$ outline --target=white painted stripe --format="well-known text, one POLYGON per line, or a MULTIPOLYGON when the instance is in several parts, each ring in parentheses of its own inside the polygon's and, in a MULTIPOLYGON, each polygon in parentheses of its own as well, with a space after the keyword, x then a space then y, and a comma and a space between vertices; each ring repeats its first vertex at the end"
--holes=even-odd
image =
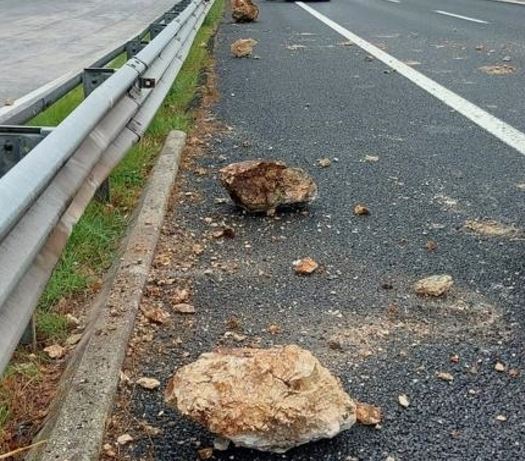
POLYGON ((384 0, 392 3, 400 4, 398 3, 401 3, 400 0, 384 0))
POLYGON ((408 79, 482 128, 525 156, 525 134, 448 89, 407 65, 348 30, 299 0, 296 4, 349 40, 408 79))
POLYGON ((482 20, 456 14, 441 10, 433 10, 434 12, 439 14, 448 16, 473 22, 483 24, 489 24, 489 22, 482 20))

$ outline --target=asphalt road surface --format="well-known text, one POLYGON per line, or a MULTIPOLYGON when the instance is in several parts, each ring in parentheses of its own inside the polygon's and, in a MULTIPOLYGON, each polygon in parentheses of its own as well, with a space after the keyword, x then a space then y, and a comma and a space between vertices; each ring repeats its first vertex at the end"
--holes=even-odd
MULTIPOLYGON (((525 158, 521 150, 524 108, 523 88, 525 7, 485 1, 335 0, 329 3, 308 3, 310 7, 399 60, 421 62, 410 66, 459 96, 460 113, 450 107, 458 101, 442 89, 431 95, 402 65, 400 73, 345 37, 314 15, 294 3, 263 2, 260 22, 236 26, 226 17, 216 40, 219 103, 214 107, 215 117, 230 128, 213 138, 196 165, 187 162, 180 173, 172 210, 168 215, 144 303, 169 309, 175 286, 192 286, 195 316, 172 315, 168 323, 154 328, 140 321, 127 371, 132 377, 153 376, 165 383, 175 369, 221 344, 265 346, 294 343, 307 347, 342 380, 345 389, 357 399, 381 406, 385 416, 381 428, 357 426, 331 440, 305 445, 280 456, 235 448, 213 454, 216 460, 471 460, 525 460, 525 391, 524 387, 525 269, 525 158), (281 212, 274 217, 248 216, 219 199, 226 195, 217 183, 216 170, 230 162, 260 157, 281 159, 310 171, 319 184, 320 198, 305 210, 281 212), (450 273, 456 282, 448 296, 434 301, 414 294, 412 283, 426 275, 450 273), (505 236, 486 237, 464 229, 466 220, 491 219, 515 229, 505 236), (238 38, 256 38, 255 59, 234 59, 228 45, 238 38), (309 277, 295 276, 291 262, 307 255, 318 261, 323 269, 309 277), (221 222, 235 228, 235 238, 228 240, 208 238, 221 222), (511 75, 487 75, 479 67, 496 64, 515 66, 511 75), (236 316, 245 342, 224 336, 236 316), (361 202, 370 208, 370 216, 354 216, 352 207, 361 202), (486 21, 488 25, 433 12, 438 10, 486 21), (333 160, 329 168, 319 168, 316 162, 325 156, 333 160), (482 108, 494 117, 473 123, 482 108), (398 405, 400 393, 411 399, 408 409, 398 405), (206 250, 195 259, 191 250, 196 242, 206 250), (452 374, 452 383, 437 379, 439 371, 452 374), (267 329, 272 322, 283 330, 274 336, 267 329), (425 248, 431 239, 438 247, 432 252, 425 248), (501 362, 504 372, 494 369, 501 362)), ((198 448, 211 446, 213 436, 165 406, 162 393, 123 385, 121 403, 114 415, 118 422, 107 441, 126 431, 136 440, 119 451, 121 459, 195 460, 198 448), (141 421, 163 430, 157 436, 146 436, 141 421)))
POLYGON ((110 1, 94 0, 0 0, 0 67, 3 73, 0 82, 0 107, 8 100, 12 101, 69 72, 79 70, 89 65, 106 52, 120 45, 126 40, 143 30, 148 24, 177 3, 177 0, 114 0, 110 1))

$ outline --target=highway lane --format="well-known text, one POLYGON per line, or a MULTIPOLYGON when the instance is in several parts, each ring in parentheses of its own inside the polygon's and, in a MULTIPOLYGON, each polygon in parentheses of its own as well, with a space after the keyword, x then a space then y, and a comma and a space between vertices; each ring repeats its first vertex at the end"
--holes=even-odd
POLYGON ((344 27, 383 49, 395 57, 412 65, 421 72, 519 129, 525 131, 525 97, 521 96, 525 90, 525 6, 479 0, 441 0, 437 2, 428 0, 400 0, 400 4, 381 0, 336 0, 328 3, 311 3, 315 9, 335 20, 344 27), (510 75, 488 75, 479 68, 494 65, 512 65, 516 70, 510 75), (489 22, 489 24, 482 24, 435 13, 434 9, 489 22))
POLYGON ((178 0, 117 0, 113 1, 95 0, 0 0, 0 67, 2 71, 0 82, 0 107, 8 100, 14 100, 71 71, 77 71, 90 64, 107 51, 111 50, 142 30, 152 21, 175 4, 178 0))
MULTIPOLYGON (((355 398, 380 405, 386 417, 381 428, 355 427, 334 439, 300 447, 282 456, 237 449, 214 453, 216 460, 269 461, 318 461, 507 460, 524 459, 523 430, 525 403, 522 374, 518 379, 493 369, 498 360, 524 373, 525 327, 524 238, 481 237, 464 230, 466 220, 485 218, 525 229, 524 156, 377 59, 371 60, 359 46, 347 46, 342 36, 295 4, 264 1, 260 22, 238 26, 226 19, 219 31, 216 56, 220 100, 212 112, 228 129, 203 140, 210 145, 191 167, 184 162, 159 249, 159 263, 152 271, 144 306, 160 306, 169 313, 173 287, 191 285, 196 313, 190 318, 174 314, 165 326, 137 328, 135 350, 144 349, 128 363, 132 378, 154 376, 164 384, 174 370, 218 346, 300 344, 312 351, 341 378, 344 386, 355 398), (320 199, 304 210, 280 212, 274 218, 246 215, 221 200, 225 194, 216 181, 217 170, 229 162, 262 157, 281 159, 310 171, 319 185, 320 199), (449 272, 456 282, 450 295, 437 301, 416 297, 411 284, 424 275, 449 272), (246 36, 257 40, 256 59, 234 59, 230 53, 230 43, 246 36), (310 255, 323 269, 309 277, 296 277, 291 261, 310 255), (235 228, 235 238, 226 240, 208 238, 217 222, 235 228), (245 342, 226 334, 234 316, 245 342), (363 202, 371 211, 367 217, 353 215, 354 204, 363 202), (205 250, 197 257, 187 250, 189 236, 205 250), (408 409, 401 408, 397 399, 403 392, 412 401, 408 409), (332 159, 332 166, 321 169, 316 162, 324 156, 332 159), (437 372, 452 373, 452 384, 438 379, 437 372), (273 335, 267 330, 270 322, 281 326, 281 333, 273 335), (438 244, 435 251, 425 250, 429 239, 438 244), (156 282, 169 279, 175 281, 167 287, 156 282)), ((153 439, 143 437, 139 428, 125 424, 116 435, 128 430, 137 442, 120 449, 124 459, 195 459, 197 448, 212 446, 212 435, 166 407, 159 394, 123 385, 132 400, 119 415, 128 422, 129 414, 165 431, 153 439)), ((384 18, 372 14, 352 16, 352 3, 335 0, 331 4, 309 3, 341 23, 355 22, 363 34, 384 18)), ((424 47, 427 40, 422 32, 410 38, 413 48, 424 47)), ((433 21, 449 22, 451 18, 429 13, 433 21)), ((373 27, 376 35, 389 33, 373 27)))

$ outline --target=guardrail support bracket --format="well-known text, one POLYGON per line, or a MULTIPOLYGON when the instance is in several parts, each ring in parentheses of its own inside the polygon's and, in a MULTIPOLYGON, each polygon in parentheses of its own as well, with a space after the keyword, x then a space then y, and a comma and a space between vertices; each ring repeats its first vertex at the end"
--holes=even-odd
POLYGON ((86 98, 101 84, 111 76, 115 71, 115 69, 109 68, 93 68, 85 68, 82 75, 82 82, 83 86, 84 96, 86 98))
POLYGON ((7 173, 10 169, 28 153, 53 130, 47 127, 38 127, 7 125, 0 125, 0 177, 7 173))
POLYGON ((166 26, 165 24, 156 23, 152 23, 149 28, 149 34, 150 40, 152 40, 163 31, 166 26))
POLYGON ((132 58, 137 54, 149 43, 141 40, 136 39, 134 40, 130 40, 126 45, 126 50, 127 58, 128 60, 132 58))

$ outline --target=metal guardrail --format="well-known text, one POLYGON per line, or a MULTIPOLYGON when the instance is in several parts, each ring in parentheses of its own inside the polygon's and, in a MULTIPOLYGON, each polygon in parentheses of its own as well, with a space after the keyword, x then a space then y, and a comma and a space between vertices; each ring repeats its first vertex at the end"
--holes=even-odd
POLYGON ((197 32, 214 1, 191 0, 183 11, 169 16, 170 22, 159 30, 155 38, 118 70, 109 76, 58 126, 51 131, 0 179, 0 374, 6 366, 32 316, 33 311, 60 256, 73 227, 99 187, 133 144, 141 138, 172 85, 189 51, 197 32))

